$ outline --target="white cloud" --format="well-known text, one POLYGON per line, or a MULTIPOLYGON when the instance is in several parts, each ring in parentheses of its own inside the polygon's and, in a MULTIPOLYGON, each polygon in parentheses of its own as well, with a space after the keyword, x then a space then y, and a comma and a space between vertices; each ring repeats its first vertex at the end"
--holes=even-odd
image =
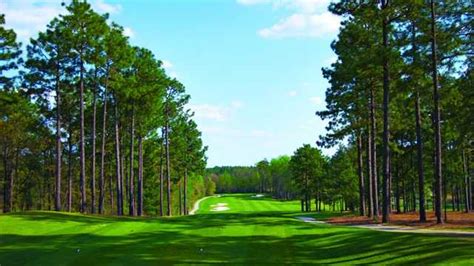
POLYGON ((202 124, 198 125, 199 129, 204 133, 208 134, 212 134, 217 135, 215 134, 220 134, 226 130, 224 129, 226 128, 222 127, 211 126, 201 125, 202 124))
POLYGON ((295 8, 298 9, 303 12, 310 13, 311 13, 325 9, 326 9, 330 1, 328 0, 289 0, 285 2, 287 2, 295 8))
POLYGON ((229 111, 224 107, 214 105, 206 104, 190 104, 189 107, 191 110, 195 112, 195 117, 201 119, 211 120, 218 121, 223 121, 227 120, 229 111))
POLYGON ((321 106, 324 102, 324 101, 321 97, 317 96, 313 97, 311 97, 310 96, 309 101, 312 103, 316 105, 321 106))
POLYGON ((188 106, 191 110, 195 112, 195 117, 199 119, 205 120, 218 121, 218 122, 227 121, 233 112, 241 108, 245 105, 240 101, 236 100, 229 103, 231 104, 225 105, 199 104, 189 104, 188 106))
POLYGON ((288 92, 288 96, 293 97, 297 95, 297 91, 296 90, 292 90, 288 92))
POLYGON ((266 4, 270 5, 275 9, 283 9, 290 10, 292 13, 273 25, 262 29, 257 32, 258 35, 264 38, 276 38, 299 37, 321 37, 329 34, 333 34, 338 31, 340 23, 340 18, 326 10, 331 0, 237 0, 237 3, 248 6, 260 4, 266 4))
POLYGON ((128 37, 132 38, 135 37, 135 32, 129 27, 124 27, 124 29, 123 34, 128 37))
POLYGON ((296 13, 283 19, 270 27, 259 30, 258 35, 264 38, 274 38, 297 37, 319 37, 330 34, 336 33, 339 29, 340 21, 339 17, 328 12, 325 12, 320 14, 314 14, 296 13))
POLYGON ((204 126, 200 125, 199 127, 202 132, 206 134, 222 137, 231 138, 270 138, 274 135, 265 130, 257 129, 249 130, 245 130, 220 126, 204 126))
POLYGON ((238 109, 242 107, 243 105, 244 104, 240 101, 235 100, 237 101, 232 101, 231 103, 231 107, 235 109, 238 109))
POLYGON ((59 1, 54 2, 48 1, 34 1, 21 0, 17 1, 0 1, 0 12, 5 14, 6 26, 8 28, 13 28, 17 34, 20 41, 25 42, 31 37, 34 37, 38 32, 46 29, 46 26, 53 18, 61 13, 65 13, 65 9, 61 5, 59 1))
POLYGON ((251 5, 271 3, 273 1, 269 0, 237 0, 237 3, 244 5, 251 5))
POLYGON ((165 69, 168 74, 171 78, 178 78, 178 74, 177 73, 174 69, 174 66, 170 61, 166 60, 162 60, 162 68, 165 69))
POLYGON ((162 67, 165 69, 169 69, 173 67, 173 65, 170 61, 166 60, 162 60, 162 67))
MULTIPOLYGON (((47 25, 52 19, 60 14, 66 13, 65 7, 61 6, 61 1, 55 0, 0 0, 0 12, 5 14, 6 28, 13 28, 17 34, 19 40, 25 43, 28 42, 30 37, 35 37, 39 31, 44 31, 47 25)), ((95 1, 91 1, 94 9, 100 13, 104 12, 117 13, 121 11, 121 5, 108 4, 103 1, 105 0, 97 0, 95 1)))
POLYGON ((329 5, 329 0, 237 0, 238 4, 249 6, 253 5, 266 4, 271 4, 273 8, 277 9, 279 8, 283 8, 295 10, 299 12, 312 13, 325 8, 329 5))
POLYGON ((102 13, 108 13, 113 14, 120 13, 122 9, 122 6, 119 4, 108 4, 106 3, 102 0, 96 0, 96 1, 92 3, 92 6, 97 12, 102 13))

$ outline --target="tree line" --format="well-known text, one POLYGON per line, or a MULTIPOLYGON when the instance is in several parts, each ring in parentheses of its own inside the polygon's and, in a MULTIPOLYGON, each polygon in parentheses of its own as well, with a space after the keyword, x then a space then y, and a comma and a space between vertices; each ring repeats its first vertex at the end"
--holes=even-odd
POLYGON ((446 202, 448 195, 457 205, 458 210, 462 204, 466 212, 472 211, 472 169, 474 124, 472 118, 474 103, 473 84, 472 3, 452 0, 436 1, 348 1, 344 0, 329 4, 329 11, 343 18, 338 38, 330 45, 337 56, 337 61, 321 71, 330 84, 326 92, 326 110, 317 112, 318 116, 329 121, 327 128, 329 133, 321 137, 318 143, 324 147, 330 147, 345 140, 357 149, 357 170, 359 181, 359 214, 377 218, 381 213, 383 222, 389 222, 393 204, 400 213, 400 200, 403 194, 403 203, 413 211, 418 210, 420 222, 426 222, 426 199, 433 199, 437 222, 441 224, 446 217, 446 202))
POLYGON ((287 157, 281 176, 273 171, 272 161, 263 160, 248 170, 252 172, 244 177, 225 170, 222 174, 214 173, 218 191, 244 191, 272 193, 274 197, 285 199, 281 191, 292 191, 290 199, 300 198, 303 211, 311 211, 311 199, 315 199, 314 209, 319 210, 327 204, 336 205, 343 209, 357 210, 361 214, 388 222, 392 212, 418 211, 420 223, 427 220, 426 210, 433 208, 438 224, 448 219, 447 211, 448 205, 454 210, 468 212, 473 210, 474 120, 474 101, 472 28, 473 24, 472 2, 451 0, 431 1, 360 1, 340 0, 329 4, 329 12, 342 17, 340 32, 330 46, 338 58, 331 66, 322 69, 323 76, 330 82, 326 92, 326 109, 315 114, 328 122, 326 135, 321 135, 317 143, 320 148, 328 148, 340 145, 338 151, 331 157, 324 156, 318 148, 305 145, 297 150, 291 158, 287 157), (283 190, 279 184, 285 184, 283 190))
POLYGON ((109 20, 108 15, 97 14, 86 1, 73 0, 68 6, 64 5, 67 12, 53 19, 47 26, 46 30, 31 38, 25 49, 16 40, 15 31, 4 28, 5 16, 0 15, 0 143, 3 179, 3 211, 36 210, 78 211, 82 213, 128 215, 158 215, 187 214, 190 203, 205 195, 214 193, 215 185, 203 176, 206 163, 205 148, 191 111, 185 107, 191 97, 186 94, 184 85, 167 75, 160 60, 148 49, 131 45, 121 26, 109 20))
POLYGON ((274 196, 280 199, 294 199, 296 195, 296 191, 294 187, 289 167, 290 156, 280 156, 269 161, 265 159, 259 162, 254 166, 227 166, 208 168, 206 172, 207 177, 213 181, 216 185, 216 193, 274 193, 274 196))
POLYGON ((292 156, 280 156, 270 160, 264 159, 249 167, 237 166, 216 167, 207 169, 207 176, 215 182, 217 193, 260 193, 270 195, 275 199, 284 200, 301 200, 301 211, 323 210, 328 206, 337 207, 355 206, 352 199, 357 198, 357 190, 343 184, 353 184, 355 174, 350 166, 353 156, 349 156, 345 148, 341 147, 341 152, 331 157, 323 155, 320 149, 306 144, 296 150, 292 156), (314 198, 314 208, 311 202, 314 198))
MULTIPOLYGON (((362 214, 362 210, 367 211, 366 201, 368 194, 364 187, 366 178, 360 183, 360 171, 369 171, 358 166, 363 166, 360 146, 353 141, 349 141, 344 145, 340 144, 332 156, 325 156, 320 149, 307 144, 300 147, 290 156, 280 156, 269 160, 265 159, 258 162, 253 166, 228 166, 208 168, 206 176, 216 184, 216 193, 250 193, 265 194, 279 200, 299 200, 301 204, 301 211, 306 212, 331 210, 357 212, 364 216, 369 213, 362 214)), ((402 178, 394 191, 390 204, 391 212, 404 213, 417 211, 419 202, 416 191, 417 168, 413 158, 397 160, 398 172, 403 174, 402 178)), ((448 197, 443 197, 444 211, 447 216, 448 206, 450 211, 466 211, 466 204, 463 192, 455 184, 461 185, 465 176, 461 174, 451 181, 454 185, 448 197)), ((433 193, 426 200, 427 209, 436 208, 433 193)))

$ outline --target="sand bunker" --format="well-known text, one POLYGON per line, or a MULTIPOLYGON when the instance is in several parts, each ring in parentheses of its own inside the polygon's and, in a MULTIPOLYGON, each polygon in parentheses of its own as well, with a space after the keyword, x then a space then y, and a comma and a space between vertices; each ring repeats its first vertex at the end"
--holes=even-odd
POLYGON ((295 217, 298 219, 304 222, 311 223, 319 223, 323 224, 327 222, 317 220, 311 217, 295 217))
POLYGON ((255 195, 250 196, 254 198, 260 198, 265 196, 262 194, 257 194, 255 195))
POLYGON ((225 211, 230 209, 227 205, 227 203, 218 203, 214 205, 211 205, 211 211, 225 211))

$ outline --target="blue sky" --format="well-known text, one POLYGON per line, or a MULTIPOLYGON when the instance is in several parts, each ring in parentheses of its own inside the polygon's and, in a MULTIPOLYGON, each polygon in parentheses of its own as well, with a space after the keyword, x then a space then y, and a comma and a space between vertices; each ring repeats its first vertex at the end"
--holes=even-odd
MULTIPOLYGON (((208 147, 208 166, 223 165, 253 165, 259 160, 285 154, 291 155, 295 149, 305 143, 314 144, 320 134, 324 134, 325 123, 314 115, 315 111, 324 109, 324 94, 327 84, 321 74, 321 67, 329 65, 335 58, 330 48, 330 44, 337 34, 340 19, 326 12, 329 0, 201 0, 125 1, 98 0, 90 2, 98 12, 110 12, 112 20, 124 26, 132 44, 145 47, 153 51, 157 57, 162 60, 169 75, 176 76, 186 87, 187 91, 192 97, 188 107, 196 112, 195 118, 203 135, 203 141, 208 147)), ((0 9, 6 14, 7 26, 16 29, 22 41, 42 30, 49 20, 63 10, 59 1, 45 0, 1 0, 0 9)), ((324 153, 332 154, 331 150, 324 153)))

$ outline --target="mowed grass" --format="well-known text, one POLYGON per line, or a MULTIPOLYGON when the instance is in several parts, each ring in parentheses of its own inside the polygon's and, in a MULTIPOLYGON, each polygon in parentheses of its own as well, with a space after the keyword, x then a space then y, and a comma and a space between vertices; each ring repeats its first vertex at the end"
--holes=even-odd
POLYGON ((385 232, 349 227, 320 224, 308 224, 294 218, 301 215, 298 202, 281 202, 266 198, 253 198, 247 194, 241 194, 210 198, 203 201, 197 215, 185 217, 161 218, 118 218, 47 212, 32 212, 4 215, 0 215, 0 265, 55 265, 59 264, 88 265, 105 265, 110 264, 123 265, 189 263, 248 263, 252 264, 283 263, 374 263, 397 264, 474 264, 474 239, 466 237, 451 237, 417 234, 385 232), (220 203, 227 203, 229 211, 213 212, 211 206, 220 203))

